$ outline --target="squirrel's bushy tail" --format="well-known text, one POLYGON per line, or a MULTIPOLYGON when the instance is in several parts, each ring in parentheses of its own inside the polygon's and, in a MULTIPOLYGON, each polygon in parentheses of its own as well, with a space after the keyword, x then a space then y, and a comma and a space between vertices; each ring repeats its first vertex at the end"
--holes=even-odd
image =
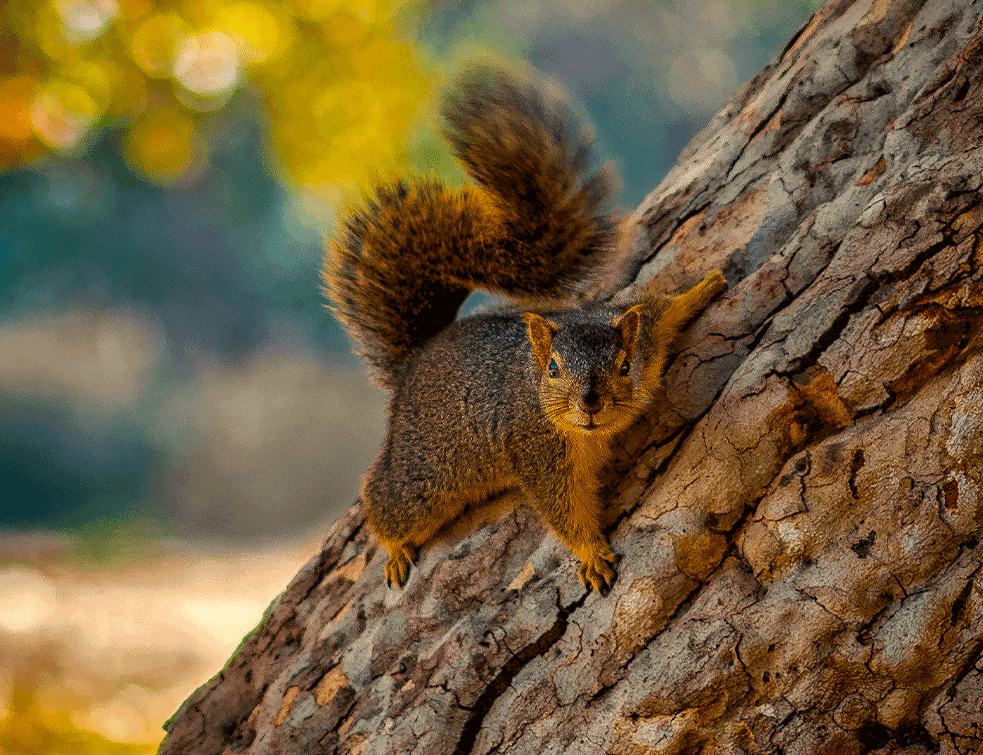
POLYGON ((388 389, 398 384, 399 371, 412 352, 451 323, 470 290, 480 288, 519 299, 568 298, 592 279, 617 241, 617 221, 607 208, 615 186, 607 165, 592 173, 591 137, 571 115, 566 103, 537 82, 522 80, 500 68, 481 66, 468 69, 452 86, 444 102, 445 135, 456 157, 478 186, 453 192, 432 178, 384 185, 349 215, 329 249, 324 270, 325 287, 335 311, 370 366, 374 379, 388 389))

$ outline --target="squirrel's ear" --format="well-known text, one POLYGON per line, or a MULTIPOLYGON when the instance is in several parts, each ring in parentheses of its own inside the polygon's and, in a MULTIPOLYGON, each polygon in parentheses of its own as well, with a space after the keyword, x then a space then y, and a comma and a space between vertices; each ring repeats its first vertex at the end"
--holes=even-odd
POLYGON ((622 336, 622 343, 629 362, 633 360, 635 356, 640 326, 641 309, 643 305, 639 304, 630 308, 622 315, 613 321, 612 325, 620 329, 622 336))
POLYGON ((531 344, 533 353, 539 372, 544 372, 550 360, 552 348, 552 339, 556 331, 556 326, 540 315, 530 312, 525 312, 522 319, 527 323, 529 340, 531 344))

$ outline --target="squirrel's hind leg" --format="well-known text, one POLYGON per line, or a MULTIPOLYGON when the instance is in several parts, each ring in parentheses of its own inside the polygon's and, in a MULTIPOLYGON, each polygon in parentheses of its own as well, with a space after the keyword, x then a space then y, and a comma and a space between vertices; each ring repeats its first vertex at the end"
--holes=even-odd
POLYGON ((437 533, 459 514, 464 507, 464 502, 451 495, 431 493, 427 496, 418 495, 410 496, 412 503, 403 498, 388 497, 381 499, 366 496, 367 491, 363 489, 362 502, 369 525, 389 554, 385 569, 386 582, 389 587, 404 587, 408 580, 412 567, 416 562, 418 549, 433 542, 437 533))
POLYGON ((416 548, 408 543, 395 543, 382 541, 389 552, 389 558, 385 567, 385 571, 387 586, 391 588, 395 585, 401 588, 405 586, 412 566, 416 561, 416 548))

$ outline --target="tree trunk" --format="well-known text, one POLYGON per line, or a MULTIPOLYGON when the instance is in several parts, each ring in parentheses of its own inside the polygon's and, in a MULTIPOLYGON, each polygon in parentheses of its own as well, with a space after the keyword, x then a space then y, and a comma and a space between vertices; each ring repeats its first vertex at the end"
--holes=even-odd
POLYGON ((672 290, 719 266, 732 286, 689 331, 668 375, 666 401, 625 437, 623 460, 610 475, 611 543, 621 557, 617 583, 608 597, 586 592, 577 579, 577 560, 523 508, 466 539, 427 550, 404 592, 385 588, 384 553, 369 536, 357 507, 335 524, 321 553, 303 569, 219 675, 190 698, 170 722, 162 753, 533 753, 974 753, 983 751, 983 464, 983 63, 983 3, 979 0, 831 0, 690 144, 669 176, 638 211, 637 277, 672 290))

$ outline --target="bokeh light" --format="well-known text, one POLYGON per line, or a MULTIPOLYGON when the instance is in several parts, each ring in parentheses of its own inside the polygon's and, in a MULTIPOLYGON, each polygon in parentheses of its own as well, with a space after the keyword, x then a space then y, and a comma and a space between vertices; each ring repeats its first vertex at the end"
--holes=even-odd
POLYGON ((56 8, 62 22, 63 33, 67 41, 77 44, 85 44, 100 36, 112 22, 119 13, 119 6, 116 0, 58 0, 56 8))
POLYGON ((282 178, 305 190, 333 194, 339 186, 356 186, 368 178, 370 168, 408 168, 407 134, 413 133, 433 82, 403 37, 397 19, 406 2, 361 3, 354 0, 178 0, 46 0, 6 3, 0 11, 6 24, 3 56, 14 73, 0 84, 0 122, 0 170, 35 165, 47 155, 84 153, 105 130, 112 130, 128 163, 140 175, 162 185, 204 177, 226 109, 245 92, 245 106, 259 109, 259 120, 267 126, 268 165, 282 178))
POLYGON ((69 151, 78 145, 91 129, 100 113, 98 104, 86 89, 72 82, 56 79, 44 86, 36 93, 30 107, 30 119, 35 133, 41 141, 55 151, 69 151))
POLYGON ((231 38, 235 41, 239 58, 248 64, 254 65, 281 58, 284 49, 294 43, 292 19, 281 10, 254 2, 238 2, 229 6, 223 14, 224 27, 231 38))
POLYGON ((240 76, 239 62, 234 43, 227 33, 220 31, 214 31, 198 35, 190 35, 181 40, 174 63, 174 77, 189 92, 207 98, 223 98, 230 94, 237 84, 240 76))

